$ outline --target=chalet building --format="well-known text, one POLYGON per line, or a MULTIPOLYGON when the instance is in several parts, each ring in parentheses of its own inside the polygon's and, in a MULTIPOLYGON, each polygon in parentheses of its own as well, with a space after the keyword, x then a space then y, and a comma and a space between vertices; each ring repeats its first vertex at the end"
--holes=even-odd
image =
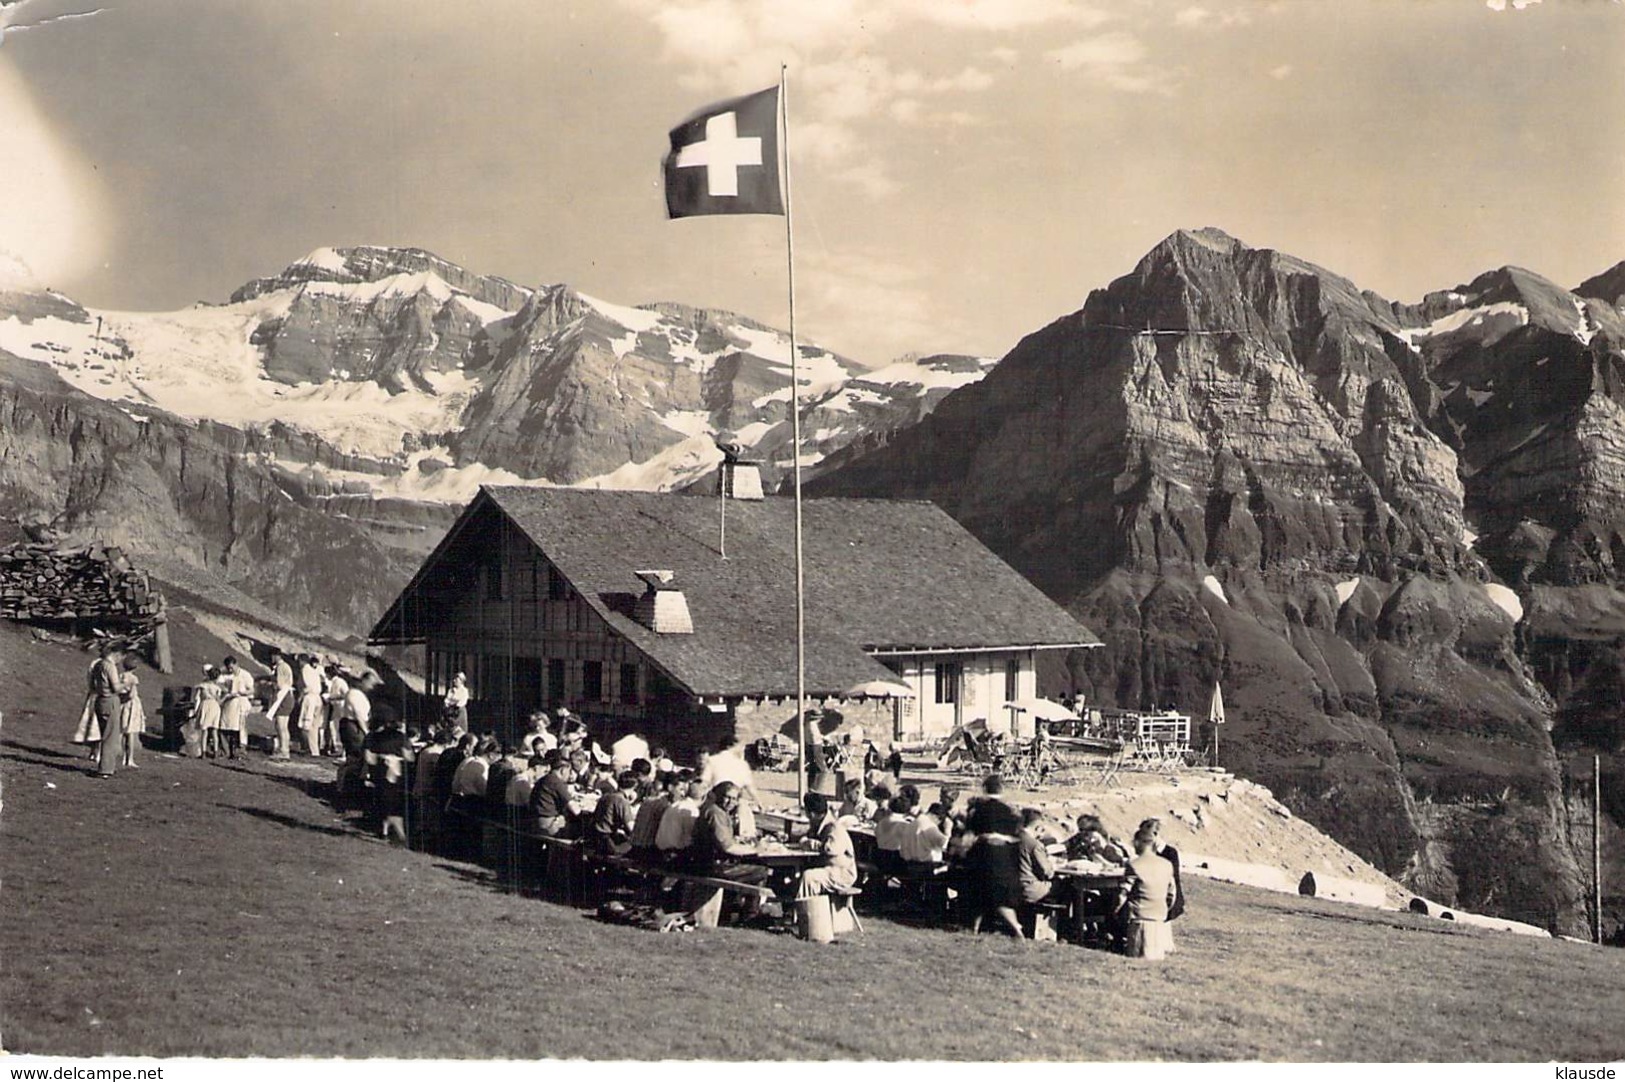
MULTIPOLYGON (((753 497, 760 487, 735 479, 725 487, 739 498, 535 487, 484 487, 370 634, 373 644, 421 644, 427 649, 428 693, 438 698, 459 670, 469 677, 475 726, 510 734, 533 708, 568 706, 609 738, 632 731, 682 754, 795 729, 796 639, 793 500, 753 497)), ((1008 729, 1016 717, 1003 703, 1034 696, 1037 652, 1099 646, 1098 640, 941 510, 925 502, 817 498, 804 502, 806 687, 826 732, 860 723, 871 740, 936 736, 976 717, 1008 729), (888 697, 881 684, 906 685, 913 697, 888 697)))

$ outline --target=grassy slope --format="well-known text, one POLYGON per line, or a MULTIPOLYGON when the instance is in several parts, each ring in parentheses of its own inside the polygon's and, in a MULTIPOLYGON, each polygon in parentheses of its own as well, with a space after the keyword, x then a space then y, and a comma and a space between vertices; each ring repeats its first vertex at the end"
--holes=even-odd
MULTIPOLYGON (((107 782, 90 779, 65 737, 85 658, 76 652, 34 644, 9 625, 1 627, 4 813, 0 867, 0 1031, 9 1050, 63 1054, 720 1057, 1594 1060, 1625 1056, 1615 1014, 1625 995, 1625 953, 1490 934, 1405 915, 1377 913, 1194 880, 1176 957, 1156 965, 1061 946, 1024 944, 869 920, 869 933, 823 949, 769 933, 730 930, 669 936, 602 925, 570 909, 499 893, 480 870, 390 848, 356 834, 290 773, 273 773, 258 755, 248 770, 146 755, 142 769, 107 782)), ((216 653, 207 639, 187 637, 187 652, 216 653)))

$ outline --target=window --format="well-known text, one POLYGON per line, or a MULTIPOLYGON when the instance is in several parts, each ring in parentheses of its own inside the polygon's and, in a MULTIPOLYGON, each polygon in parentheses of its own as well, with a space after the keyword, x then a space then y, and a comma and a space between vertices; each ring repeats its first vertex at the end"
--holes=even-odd
POLYGON ((547 569, 548 583, 547 599, 553 601, 559 601, 566 600, 568 596, 568 585, 566 580, 556 567, 550 564, 547 569))
POLYGON ((1020 661, 1016 658, 1011 658, 1006 660, 1005 673, 1005 701, 1015 701, 1019 699, 1020 679, 1020 661))
POLYGON ((501 600, 503 595, 502 568, 500 562, 493 561, 484 566, 485 596, 486 600, 501 600))
POLYGON ((557 705, 564 702, 566 698, 566 690, 565 685, 566 673, 564 660, 559 658, 552 658, 547 661, 547 700, 550 705, 557 705))
POLYGON ((636 705, 639 701, 639 665, 632 663, 623 663, 620 667, 620 700, 623 704, 636 705))
POLYGON ((963 666, 957 662, 937 662, 935 666, 935 703, 940 704, 952 704, 958 701, 963 666))
POLYGON ((589 702, 603 701, 603 666, 601 661, 582 661, 582 698, 589 702))

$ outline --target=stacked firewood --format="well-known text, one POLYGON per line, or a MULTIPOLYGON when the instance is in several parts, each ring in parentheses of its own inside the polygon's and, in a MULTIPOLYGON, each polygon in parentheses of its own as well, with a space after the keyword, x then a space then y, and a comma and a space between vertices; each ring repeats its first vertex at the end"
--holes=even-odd
POLYGON ((21 544, 0 550, 0 617, 22 621, 99 620, 120 619, 139 624, 152 622, 163 611, 163 596, 153 588, 146 573, 134 567, 119 547, 96 544, 67 548, 44 544, 21 544))

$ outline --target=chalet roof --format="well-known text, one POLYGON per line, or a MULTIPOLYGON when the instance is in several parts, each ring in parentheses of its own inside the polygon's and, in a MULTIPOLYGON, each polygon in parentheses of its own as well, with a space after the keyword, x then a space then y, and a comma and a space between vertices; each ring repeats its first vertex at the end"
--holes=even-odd
MULTIPOLYGON (((718 555, 718 499, 687 495, 517 486, 485 486, 463 518, 498 512, 524 533, 607 623, 695 695, 793 695, 795 690, 795 619, 793 501, 782 498, 727 503, 727 560, 718 555), (671 569, 688 602, 695 631, 686 635, 659 635, 631 618, 632 604, 642 589, 636 570, 671 569)), ((864 651, 920 652, 1097 644, 1095 637, 941 510, 926 502, 855 499, 811 499, 803 501, 807 687, 809 695, 836 694, 857 684, 891 675, 864 651)), ((373 632, 374 638, 417 639, 405 600, 444 549, 438 551, 373 632)))

